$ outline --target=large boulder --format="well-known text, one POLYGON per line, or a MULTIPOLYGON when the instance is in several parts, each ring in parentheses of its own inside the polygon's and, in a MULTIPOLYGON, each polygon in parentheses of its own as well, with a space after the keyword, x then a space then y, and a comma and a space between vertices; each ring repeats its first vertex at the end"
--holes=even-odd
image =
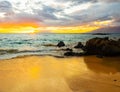
POLYGON ((96 54, 101 53, 101 50, 103 46, 109 42, 109 39, 107 38, 93 38, 91 39, 86 42, 85 49, 87 52, 87 53, 92 54, 96 54))
POLYGON ((87 54, 103 55, 107 56, 111 56, 120 55, 120 48, 119 41, 111 40, 110 41, 108 37, 104 37, 106 38, 93 38, 87 41, 85 46, 85 50, 87 54))
POLYGON ((120 39, 118 39, 119 44, 120 46, 120 39))
POLYGON ((60 41, 57 45, 58 47, 62 47, 66 45, 65 44, 63 41, 60 41))
POLYGON ((102 51, 102 55, 107 56, 113 56, 120 55, 120 47, 116 45, 105 44, 107 45, 103 46, 102 51))

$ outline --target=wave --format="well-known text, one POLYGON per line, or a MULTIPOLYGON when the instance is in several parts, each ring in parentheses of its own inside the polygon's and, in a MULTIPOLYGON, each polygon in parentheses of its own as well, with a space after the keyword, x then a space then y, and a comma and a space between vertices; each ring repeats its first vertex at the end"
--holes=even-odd
POLYGON ((29 56, 49 56, 60 57, 64 57, 60 52, 56 51, 55 52, 53 51, 52 53, 52 49, 50 53, 50 51, 44 52, 40 50, 33 51, 29 51, 25 50, 27 51, 17 51, 13 53, 12 53, 8 51, 6 51, 7 53, 0 54, 0 60, 9 59, 20 57, 29 56))
POLYGON ((0 49, 0 55, 2 55, 8 53, 15 53, 20 52, 16 49, 0 49))
POLYGON ((52 49, 46 49, 32 50, 25 50, 11 49, 0 49, 0 55, 7 54, 11 54, 24 53, 32 53, 43 52, 47 52, 58 51, 62 50, 61 51, 65 49, 53 48, 55 49, 50 48, 52 49))

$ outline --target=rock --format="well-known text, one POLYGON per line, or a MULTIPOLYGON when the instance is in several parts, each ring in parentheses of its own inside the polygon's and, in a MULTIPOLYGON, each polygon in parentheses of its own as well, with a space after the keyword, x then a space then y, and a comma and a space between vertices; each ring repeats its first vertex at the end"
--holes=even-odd
POLYGON ((120 39, 118 39, 119 45, 120 43, 120 39))
POLYGON ((101 53, 101 50, 102 46, 103 46, 107 43, 109 42, 108 38, 93 38, 91 39, 86 42, 85 49, 87 52, 88 53, 92 54, 96 54, 101 53))
POLYGON ((120 47, 118 45, 112 44, 105 44, 107 45, 103 46, 102 51, 104 53, 101 53, 105 56, 113 56, 120 55, 120 47))
POLYGON ((102 55, 98 55, 95 57, 102 58, 104 57, 102 55))
POLYGON ((106 37, 104 38, 101 39, 108 40, 109 40, 109 37, 106 37))
POLYGON ((84 47, 82 43, 81 42, 77 42, 79 43, 73 48, 83 48, 84 47))
POLYGON ((93 33, 93 35, 110 35, 107 33, 93 33))
POLYGON ((85 50, 87 54, 97 55, 106 56, 113 56, 120 55, 120 46, 119 41, 111 40, 110 41, 108 37, 104 37, 106 38, 93 38, 87 41, 85 46, 85 50))
POLYGON ((65 44, 63 41, 60 41, 57 45, 58 47, 62 47, 66 45, 65 44))
POLYGON ((67 51, 71 51, 72 53, 73 50, 69 48, 64 49, 67 51))
POLYGON ((75 53, 71 51, 64 53, 65 56, 75 56, 75 53))
POLYGON ((70 51, 63 54, 66 56, 83 56, 87 54, 83 53, 77 53, 70 51))
POLYGON ((66 49, 62 49, 60 50, 67 51, 73 51, 73 50, 69 48, 64 48, 66 49))
POLYGON ((119 56, 120 54, 120 40, 115 41, 117 40, 112 40, 107 37, 103 38, 99 38, 95 37, 97 38, 93 38, 87 41, 85 46, 84 47, 80 41, 74 48, 81 48, 84 52, 81 53, 77 52, 73 52, 72 49, 67 48, 66 51, 69 51, 63 54, 66 56, 81 56, 85 55, 83 56, 91 55, 95 55, 100 58, 103 58, 105 56, 119 56))

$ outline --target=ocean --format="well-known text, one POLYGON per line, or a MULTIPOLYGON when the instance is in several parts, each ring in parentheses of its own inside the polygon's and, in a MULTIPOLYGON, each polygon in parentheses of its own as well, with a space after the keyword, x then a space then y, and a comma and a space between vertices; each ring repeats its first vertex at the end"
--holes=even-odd
POLYGON ((120 38, 120 34, 111 34, 101 35, 85 34, 0 34, 0 59, 8 59, 20 56, 29 55, 47 55, 58 56, 62 56, 64 55, 64 51, 62 49, 69 47, 69 48, 73 48, 78 42, 82 42, 84 45, 86 42, 86 41, 92 38, 97 37, 101 37, 101 38, 105 37, 109 37, 111 39, 116 39, 116 40, 120 38), (63 42, 67 45, 65 47, 59 48, 56 46, 59 41, 65 41, 63 42))

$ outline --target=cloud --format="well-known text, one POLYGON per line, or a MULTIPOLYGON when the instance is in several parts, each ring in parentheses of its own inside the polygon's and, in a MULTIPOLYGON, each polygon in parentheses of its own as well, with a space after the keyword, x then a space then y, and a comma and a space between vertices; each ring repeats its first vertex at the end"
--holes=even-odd
POLYGON ((98 0, 99 2, 103 1, 101 2, 120 2, 120 0, 98 0))
POLYGON ((36 12, 38 15, 39 16, 43 19, 50 19, 54 20, 58 18, 52 13, 57 12, 57 9, 44 5, 42 7, 42 10, 37 9, 36 12))
MULTIPOLYGON (((119 18, 120 14, 118 11, 120 10, 120 0, 23 0, 8 0, 6 1, 0 1, 0 22, 15 21, 31 21, 46 25, 51 26, 68 26, 79 25, 87 23, 90 23, 94 21, 98 21, 112 20, 116 20, 119 18)), ((119 24, 118 21, 114 21, 114 24, 119 24)))
POLYGON ((8 12, 12 11, 12 6, 10 2, 6 1, 0 1, 0 12, 8 12))

